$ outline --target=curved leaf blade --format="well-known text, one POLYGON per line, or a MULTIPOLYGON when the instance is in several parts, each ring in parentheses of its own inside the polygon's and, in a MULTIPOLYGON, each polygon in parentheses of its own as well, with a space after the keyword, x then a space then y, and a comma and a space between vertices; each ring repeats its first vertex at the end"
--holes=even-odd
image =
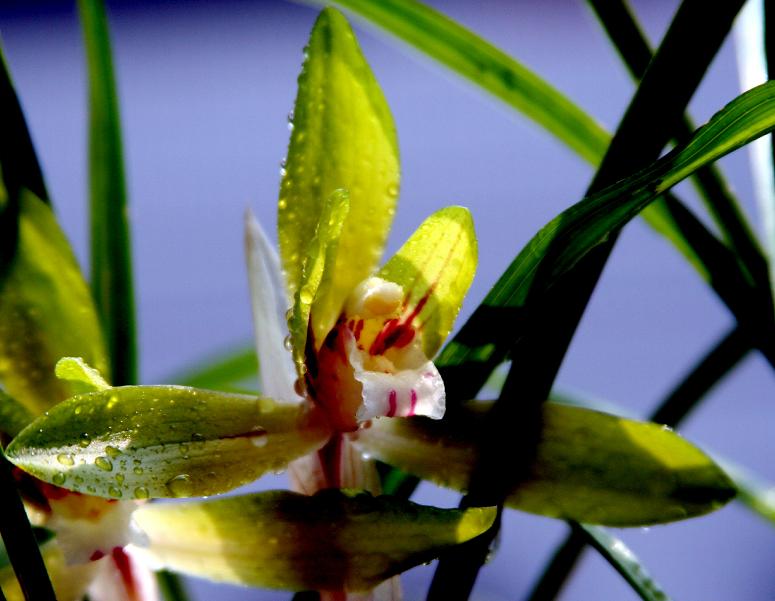
POLYGON ((112 498, 184 497, 217 494, 254 480, 267 471, 282 470, 291 460, 314 450, 325 442, 329 431, 317 414, 306 407, 254 396, 232 394, 175 386, 130 386, 77 395, 54 407, 19 434, 7 448, 8 458, 18 466, 44 481, 75 491, 112 498))
POLYGON ((140 550, 167 568, 223 582, 288 590, 367 590, 393 575, 434 558, 444 549, 472 538, 485 531, 494 521, 496 508, 437 509, 386 496, 374 497, 367 493, 331 489, 309 496, 283 491, 275 491, 179 505, 145 505, 136 511, 134 521, 148 537, 150 546, 140 550))
MULTIPOLYGON (((399 178, 398 144, 389 108, 348 24, 341 14, 330 8, 322 11, 313 29, 306 51, 306 59, 300 76, 287 161, 287 170, 282 180, 278 208, 279 244, 289 292, 291 298, 299 285, 309 242, 314 236, 325 200, 337 189, 346 190, 350 198, 350 211, 339 242, 336 264, 329 293, 341 305, 352 289, 372 272, 379 261, 393 216, 398 192, 399 178)), ((338 311, 328 328, 332 326, 338 316, 338 311)))
MULTIPOLYGON (((635 421, 589 410, 546 402, 544 410, 542 429, 535 460, 525 481, 514 482, 506 506, 546 516, 609 526, 637 526, 673 521, 707 513, 720 507, 734 496, 735 490, 725 473, 701 451, 671 431, 656 424, 635 421)), ((484 407, 462 409, 459 415, 437 422, 416 418, 401 420, 376 420, 371 427, 358 433, 357 444, 374 457, 443 486, 465 491, 476 457, 476 441, 483 427, 484 407)), ((503 479, 509 479, 509 472, 504 468, 503 479)))
POLYGON ((55 377, 55 364, 62 356, 79 356, 103 373, 107 372, 108 364, 99 324, 89 291, 70 248, 49 207, 27 190, 20 195, 19 240, 16 255, 0 285, 0 380, 8 393, 34 413, 39 413, 72 394, 71 386, 55 377))
POLYGON ((445 366, 459 366, 466 363, 466 378, 473 390, 469 392, 472 397, 495 366, 502 361, 516 338, 527 316, 528 297, 537 298, 549 289, 583 257, 630 221, 636 215, 662 194, 700 168, 741 147, 775 128, 775 82, 769 82, 736 98, 695 133, 687 144, 679 147, 647 168, 582 200, 561 213, 541 229, 525 246, 458 334, 444 350, 438 363, 445 366), (498 334, 495 339, 481 333, 494 331, 498 334))

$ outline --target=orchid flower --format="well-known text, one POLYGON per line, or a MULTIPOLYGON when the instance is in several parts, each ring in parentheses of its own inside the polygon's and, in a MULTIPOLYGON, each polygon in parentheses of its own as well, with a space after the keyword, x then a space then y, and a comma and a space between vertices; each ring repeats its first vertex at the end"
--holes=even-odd
MULTIPOLYGON (((450 331, 475 272, 477 247, 470 213, 462 207, 446 207, 429 216, 391 259, 378 267, 395 209, 399 186, 398 142, 389 109, 345 19, 333 9, 325 9, 313 28, 299 81, 291 138, 278 204, 279 254, 251 214, 246 221, 246 250, 263 396, 235 394, 177 386, 110 386, 98 373, 106 365, 88 292, 53 219, 35 198, 26 200, 31 232, 22 231, 20 258, 0 293, 0 383, 23 405, 41 415, 32 421, 9 410, 13 403, 0 403, 0 425, 12 439, 6 456, 26 473, 19 476, 42 495, 60 561, 85 566, 80 592, 90 581, 94 563, 110 559, 117 568, 143 561, 145 566, 116 572, 124 580, 157 565, 218 581, 289 590, 319 590, 324 599, 399 599, 401 590, 394 576, 486 531, 495 522, 495 507, 442 510, 379 494, 379 478, 369 455, 440 484, 465 490, 476 461, 486 403, 463 407, 444 420, 446 389, 433 360, 450 331), (163 505, 144 502, 149 498, 215 496, 287 467, 295 492, 275 491, 163 505), (34 288, 42 280, 51 290, 34 288)), ((505 505, 552 517, 619 526, 647 525, 706 513, 727 502, 734 492, 727 477, 704 453, 664 428, 575 407, 546 404, 530 474, 513 477, 505 457, 503 480, 511 486, 505 505)), ((149 601, 154 593, 139 586, 123 586, 131 601, 149 601)), ((111 591, 114 584, 104 579, 93 591, 111 591)), ((60 599, 77 599, 78 593, 62 593, 60 599)))

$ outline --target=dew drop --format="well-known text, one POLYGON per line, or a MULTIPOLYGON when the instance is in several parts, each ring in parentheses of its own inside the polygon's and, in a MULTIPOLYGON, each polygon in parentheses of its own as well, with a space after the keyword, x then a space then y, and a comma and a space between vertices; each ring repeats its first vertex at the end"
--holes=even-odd
POLYGON ((306 386, 304 378, 297 378, 294 383, 294 390, 298 396, 304 396, 306 391, 306 386))
POLYGON ((268 435, 267 431, 259 428, 252 432, 249 438, 251 443, 258 448, 264 447, 268 442, 268 435))
POLYGON ((63 454, 59 454, 57 457, 57 461, 61 464, 66 466, 70 466, 74 465, 74 460, 72 456, 73 455, 63 454))
POLYGON ((313 300, 313 292, 307 287, 303 287, 300 291, 300 299, 302 303, 307 304, 311 304, 313 300))
POLYGON ((192 433, 191 438, 192 442, 202 442, 206 440, 205 436, 199 433, 192 433))
POLYGON ((94 462, 96 466, 100 469, 104 471, 112 471, 113 465, 111 461, 107 457, 103 456, 98 456, 94 462))
POLYGON ((290 322, 293 316, 294 311, 292 307, 288 309, 285 314, 285 318, 286 322, 290 322))
POLYGON ((117 475, 116 473, 115 479, 118 484, 121 485, 124 483, 125 478, 123 474, 119 473, 117 475))
POLYGON ((122 491, 117 487, 113 486, 112 486, 108 488, 108 494, 112 497, 117 498, 121 498, 123 495, 122 491))
POLYGON ((140 475, 143 474, 143 468, 139 467, 134 467, 133 471, 136 475, 140 475))
POLYGON ((84 448, 89 446, 91 442, 91 439, 88 433, 81 433, 79 441, 79 445, 84 448))
POLYGON ((286 336, 283 342, 283 345, 285 349, 289 351, 292 350, 292 340, 290 335, 289 335, 287 336, 286 336))
POLYGON ((55 485, 59 486, 63 485, 66 479, 65 473, 59 472, 53 476, 52 480, 55 485))
POLYGON ((108 456, 112 459, 114 459, 118 457, 121 453, 117 448, 110 446, 106 446, 105 451, 108 456))
POLYGON ((80 415, 83 409, 81 405, 75 407, 74 412, 75 415, 80 415))
POLYGON ((191 496, 193 489, 190 476, 186 474, 181 474, 174 477, 167 482, 166 485, 173 497, 182 497, 191 496))
POLYGON ((397 196, 399 191, 398 187, 395 183, 391 183, 388 187, 387 190, 387 194, 392 198, 398 197, 397 196))
POLYGON ((146 487, 137 487, 134 491, 134 495, 135 499, 145 499, 149 498, 149 493, 146 487))

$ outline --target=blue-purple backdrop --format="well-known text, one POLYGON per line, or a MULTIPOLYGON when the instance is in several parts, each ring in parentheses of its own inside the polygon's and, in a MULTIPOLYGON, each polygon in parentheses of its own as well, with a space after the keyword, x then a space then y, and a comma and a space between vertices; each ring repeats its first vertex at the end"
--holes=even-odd
MULTIPOLYGON (((242 213, 250 205, 271 229, 274 222, 280 163, 288 143, 286 116, 292 105, 303 46, 317 10, 283 2, 127 2, 109 3, 124 126, 139 305, 142 381, 155 384, 187 364, 252 337, 242 253, 242 213)), ((533 124, 395 42, 358 27, 362 45, 392 107, 399 134, 403 166, 402 196, 388 252, 394 250, 429 212, 448 204, 465 204, 473 211, 479 237, 481 264, 463 316, 479 302, 512 257, 541 225, 582 195, 592 170, 533 124)), ((673 249, 638 221, 624 231, 558 379, 561 387, 619 403, 644 415, 694 361, 732 323, 728 312, 673 249)), ((85 80, 82 45, 74 9, 68 2, 0 3, 0 32, 59 215, 82 261, 86 257, 85 200, 85 80)), ((608 127, 614 128, 634 88, 584 3, 567 0, 537 3, 494 1, 436 3, 440 8, 517 57, 572 97, 608 127)), ((739 599, 764 601, 775 597, 772 562, 775 552, 775 530, 737 504, 713 515, 678 525, 619 532, 673 597, 687 601, 739 599)), ((682 430, 688 437, 773 478, 773 377, 759 357, 751 355, 735 375, 722 383, 682 430)), ((521 598, 567 527, 551 520, 509 511, 497 556, 482 571, 474 597, 491 601, 521 598)), ((595 553, 589 553, 561 599, 636 599, 634 595, 595 553)), ((727 43, 692 105, 693 115, 702 122, 738 93, 732 43, 727 43)), ((745 151, 722 162, 749 213, 756 219, 745 151)), ((676 5, 675 1, 643 2, 637 7, 653 40, 659 39, 676 5)), ((433 568, 419 567, 404 577, 408 599, 421 599, 433 568)), ((284 599, 284 594, 229 587, 218 599, 284 599)), ((423 485, 418 500, 455 506, 457 496, 423 485)), ((197 599, 217 598, 212 585, 196 582, 197 599)), ((260 482, 263 487, 285 486, 278 477, 260 482)))

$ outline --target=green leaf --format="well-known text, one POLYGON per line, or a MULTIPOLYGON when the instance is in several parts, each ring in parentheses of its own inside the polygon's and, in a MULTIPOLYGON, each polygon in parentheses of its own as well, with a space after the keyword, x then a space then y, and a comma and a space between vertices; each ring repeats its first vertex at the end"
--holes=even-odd
POLYGON ((630 549, 619 539, 613 536, 602 528, 588 525, 577 525, 578 529, 583 532, 588 541, 630 585, 643 601, 670 601, 668 597, 650 575, 646 572, 638 559, 630 549))
POLYGON ((111 388, 103 391, 78 395, 54 407, 18 435, 7 448, 9 460, 40 479, 74 491, 115 498, 182 497, 217 494, 254 480, 265 472, 283 469, 291 460, 314 450, 324 443, 330 433, 317 414, 304 405, 282 403, 261 397, 231 394, 176 386, 135 386, 111 388))
POLYGON ((55 377, 55 364, 63 356, 79 356, 104 373, 108 367, 101 334, 89 291, 70 248, 49 207, 29 192, 23 190, 20 201, 18 250, 0 287, 0 378, 7 392, 35 414, 72 395, 71 386, 55 377))
POLYGON ((299 374, 304 375, 307 337, 311 324, 314 344, 320 346, 329 330, 341 312, 341 304, 344 299, 334 299, 330 293, 334 281, 337 249, 343 226, 350 208, 348 193, 344 190, 336 190, 324 204, 314 236, 308 245, 302 274, 295 294, 293 308, 289 325, 294 360, 299 374), (312 312, 312 321, 310 325, 310 312, 312 312))
POLYGON ((112 62, 107 18, 102 0, 78 0, 84 38, 88 70, 89 96, 89 162, 91 249, 91 285, 109 351, 112 369, 104 371, 115 384, 133 384, 136 379, 136 343, 134 298, 131 261, 131 249, 117 90, 112 62))
POLYGON ((11 397, 0 390, 0 431, 10 437, 14 437, 22 430, 33 421, 35 416, 23 405, 11 397))
POLYGON ((382 278, 399 284, 405 290, 404 310, 413 316, 413 320, 422 330, 423 349, 427 357, 433 357, 451 331, 455 319, 473 279, 477 263, 477 242, 470 212, 466 208, 453 206, 441 210, 428 217, 399 250, 383 267, 377 275, 382 278))
POLYGON ((64 357, 58 361, 55 367, 55 373, 56 377, 62 380, 68 381, 71 385, 75 393, 81 393, 105 390, 111 387, 101 375, 99 371, 90 366, 82 359, 78 357, 64 357))
MULTIPOLYGON (((355 286, 373 272, 379 261, 393 216, 399 185, 398 143, 389 109, 344 17, 334 9, 326 9, 319 15, 305 52, 306 59, 300 76, 287 161, 287 171, 282 180, 278 208, 279 245, 289 293, 292 297, 301 283, 303 264, 310 241, 315 234, 325 202, 335 190, 342 189, 349 193, 350 210, 339 242, 335 270, 327 293, 331 296, 325 306, 341 305, 355 286)), ((318 329, 329 331, 339 314, 330 309, 320 319, 318 329)))
POLYGON ((521 112, 558 138, 588 162, 597 165, 606 150, 610 136, 599 124, 562 94, 518 62, 485 40, 433 9, 413 0, 384 0, 380 2, 365 0, 337 0, 332 3, 351 11, 384 29, 521 112))
POLYGON ((289 590, 357 591, 370 589, 391 576, 436 557, 446 548, 468 540, 483 532, 493 523, 496 508, 476 508, 463 510, 426 507, 391 497, 330 489, 309 497, 282 490, 179 505, 144 505, 133 516, 139 528, 149 536, 150 547, 139 550, 170 569, 222 582, 289 590))
MULTIPOLYGON (((331 3, 348 10, 382 28, 504 102, 546 130, 591 165, 599 164, 611 139, 610 134, 590 116, 558 90, 501 50, 441 13, 414 0, 386 0, 379 2, 364 0, 338 0, 331 3)), ((680 232, 672 224, 661 203, 656 203, 643 211, 642 216, 652 228, 672 242, 693 265, 699 267, 702 263, 683 241, 680 232)), ((312 0, 319 4, 330 4, 321 0, 312 0)))
MULTIPOLYGON (((673 521, 707 513, 720 507, 734 496, 734 487, 721 469, 701 451, 670 430, 656 424, 635 421, 589 410, 549 403, 543 408, 543 423, 534 463, 530 466, 527 481, 513 482, 506 504, 510 507, 552 517, 613 526, 634 526, 673 521)), ((399 420, 375 420, 370 428, 360 431, 357 440, 362 449, 376 458, 421 477, 458 490, 466 490, 476 458, 476 443, 484 425, 485 405, 477 404, 439 422, 418 418, 399 420)), ((507 483, 509 459, 504 457, 502 478, 507 483)))
POLYGON ((738 97, 713 117, 710 122, 696 132, 688 143, 679 147, 647 168, 582 200, 560 214, 541 229, 522 250, 460 332, 444 350, 438 363, 447 366, 466 364, 465 378, 473 385, 483 380, 504 357, 523 326, 526 314, 523 310, 529 295, 539 295, 549 289, 583 257, 631 220, 640 211, 666 191, 701 167, 707 165, 775 128, 775 83, 770 82, 738 97))

